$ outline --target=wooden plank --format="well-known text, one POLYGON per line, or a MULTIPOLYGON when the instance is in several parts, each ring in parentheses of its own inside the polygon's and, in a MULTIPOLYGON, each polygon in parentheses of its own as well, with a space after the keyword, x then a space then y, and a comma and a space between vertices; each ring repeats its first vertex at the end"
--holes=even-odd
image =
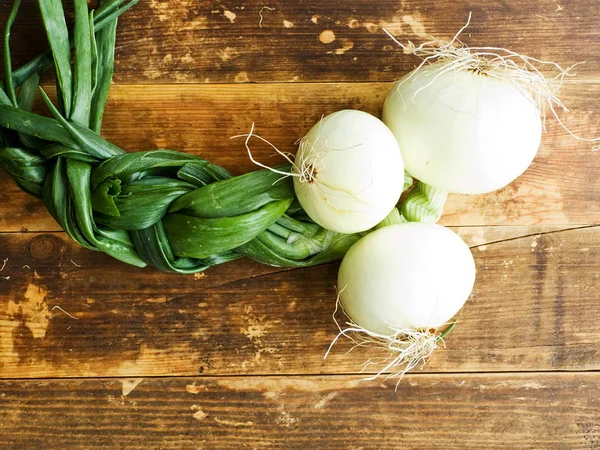
MULTIPOLYGON (((213 268, 200 276, 177 276, 129 267, 101 255, 75 246, 61 234, 0 234, 0 261, 9 258, 1 276, 10 276, 8 280, 0 279, 0 376, 15 378, 82 376, 140 376, 195 375, 356 373, 367 359, 385 356, 382 352, 360 349, 346 355, 350 343, 343 341, 334 347, 326 361, 322 358, 337 332, 331 317, 334 306, 337 263, 301 270, 280 270, 244 260, 213 268)), ((555 231, 550 228, 507 227, 501 232, 498 227, 460 228, 465 239, 477 246, 473 251, 479 271, 473 296, 457 317, 460 323, 446 339, 447 348, 437 351, 425 370, 459 372, 554 370, 600 370, 600 290, 600 227, 555 231)))
MULTIPOLYGON (((600 8, 595 1, 538 0, 531 2, 516 0, 497 1, 475 0, 467 3, 450 0, 427 0, 416 2, 378 1, 375 9, 370 2, 358 0, 338 0, 323 2, 318 0, 286 1, 231 1, 223 4, 205 0, 154 0, 140 2, 120 20, 115 81, 122 83, 198 83, 329 81, 391 81, 415 66, 415 58, 403 54, 383 31, 385 27, 404 40, 422 41, 432 35, 449 40, 466 22, 469 12, 473 13, 472 24, 462 37, 468 45, 503 47, 543 59, 553 60, 565 65, 586 61, 578 70, 580 75, 598 80, 600 58, 597 49, 600 8)), ((34 1, 24 2, 21 15, 14 28, 13 37, 15 59, 22 62, 38 53, 46 44, 34 1)), ((1 0, 0 7, 2 24, 8 15, 10 0, 1 0)))
POLYGON ((600 373, 555 374, 471 375, 408 375, 394 392, 394 382, 361 382, 350 376, 312 377, 171 378, 165 379, 89 379, 18 381, 0 382, 0 444, 5 448, 79 448, 178 449, 283 448, 290 449, 323 448, 331 449, 386 448, 422 449, 427 448, 476 449, 596 449, 600 444, 600 373))
MULTIPOLYGON (((256 123, 256 132, 268 139, 284 151, 296 152, 294 142, 325 114, 344 108, 358 108, 379 115, 390 83, 346 83, 342 84, 258 85, 225 86, 181 85, 156 87, 140 86, 114 86, 109 100, 103 132, 106 138, 129 150, 171 148, 202 156, 238 174, 254 170, 241 140, 230 140, 231 136, 247 133, 252 123, 256 123)), ((504 189, 487 195, 450 197, 442 223, 449 225, 496 225, 577 224, 600 223, 600 152, 592 152, 590 144, 577 141, 568 136, 556 123, 549 119, 539 154, 530 169, 515 182, 504 189)), ((20 192, 4 171, 0 171, 0 231, 58 231, 59 227, 46 212, 41 202, 20 192)), ((575 131, 588 136, 600 136, 600 105, 594 100, 600 93, 600 84, 564 86, 564 100, 571 108, 571 113, 563 116, 565 123, 575 131)), ((268 164, 276 165, 279 161, 271 148, 255 140, 252 146, 255 156, 268 164)))

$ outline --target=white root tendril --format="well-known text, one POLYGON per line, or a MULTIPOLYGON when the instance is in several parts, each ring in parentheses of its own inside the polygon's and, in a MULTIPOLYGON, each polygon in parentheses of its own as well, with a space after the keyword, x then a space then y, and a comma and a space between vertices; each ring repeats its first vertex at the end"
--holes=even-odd
POLYGON ((253 122, 251 126, 250 132, 246 134, 236 135, 231 137, 230 139, 245 138, 245 146, 247 150, 248 155, 252 163, 260 167, 282 175, 285 177, 290 176, 294 176, 293 173, 281 171, 273 168, 262 163, 258 161, 253 157, 252 152, 249 145, 249 142, 252 137, 255 137, 264 142, 270 146, 279 154, 285 158, 290 164, 294 165, 294 162, 288 154, 281 151, 274 145, 267 140, 258 135, 254 133, 255 124, 253 122))
POLYGON ((260 9, 259 14, 259 18, 260 16, 259 23, 259 28, 262 28, 263 16, 263 10, 275 11, 275 8, 266 6, 264 6, 260 9))
MULTIPOLYGON (((323 160, 323 156, 328 152, 333 152, 350 150, 361 146, 364 143, 359 143, 343 148, 333 148, 328 145, 327 137, 323 138, 318 134, 315 139, 309 139, 305 136, 297 140, 294 144, 299 146, 296 157, 289 153, 283 152, 266 139, 254 133, 255 125, 253 122, 249 133, 232 136, 230 139, 245 138, 245 145, 249 158, 253 164, 257 166, 283 176, 277 180, 273 184, 289 176, 296 177, 300 183, 313 183, 321 189, 327 191, 335 191, 335 189, 320 181, 317 177, 317 167, 326 172, 327 168, 323 160), (257 138, 271 147, 288 162, 292 166, 291 171, 287 172, 266 165, 255 159, 250 148, 249 142, 252 137, 257 138)), ((318 125, 317 132, 320 133, 323 119, 322 115, 318 125)), ((360 192, 352 195, 358 195, 369 187, 369 185, 360 192)))
POLYGON ((253 164, 270 171, 279 174, 284 178, 290 176, 297 177, 302 183, 315 181, 317 184, 316 175, 316 166, 323 165, 321 160, 323 155, 328 151, 326 138, 323 142, 323 146, 318 148, 316 146, 319 137, 313 142, 309 142, 304 136, 294 143, 299 145, 298 154, 302 156, 297 160, 293 159, 293 155, 281 151, 273 144, 266 139, 254 133, 255 125, 253 122, 249 133, 232 136, 230 139, 245 138, 245 145, 249 158, 253 164), (271 147, 289 163, 293 166, 291 172, 285 172, 266 165, 255 159, 248 143, 253 136, 271 147))
POLYGON ((62 312, 68 316, 73 319, 78 320, 78 318, 72 315, 66 311, 61 307, 59 305, 55 305, 51 310, 53 311, 56 309, 57 309, 62 312))
POLYGON ((339 291, 334 312, 332 316, 339 332, 330 345, 324 357, 325 360, 334 346, 341 336, 351 339, 354 345, 345 353, 347 354, 359 347, 366 347, 389 350, 388 356, 376 359, 370 359, 363 363, 361 373, 367 371, 371 366, 375 366, 377 371, 374 375, 367 377, 364 381, 371 381, 385 374, 384 380, 397 377, 396 391, 405 374, 421 364, 421 368, 426 364, 434 350, 438 348, 440 343, 445 345, 441 334, 431 330, 418 330, 393 327, 390 323, 390 328, 394 332, 388 336, 369 331, 355 323, 344 310, 340 302, 340 296, 346 287, 339 291), (340 312, 343 316, 345 328, 341 326, 337 317, 340 312))
MULTIPOLYGON (((405 45, 399 41, 387 30, 382 29, 405 53, 415 55, 422 60, 415 70, 399 82, 398 87, 410 80, 415 79, 421 75, 420 70, 425 66, 435 63, 440 63, 429 83, 417 90, 413 96, 413 100, 419 92, 434 83, 438 77, 450 71, 458 71, 467 70, 493 78, 513 83, 518 87, 527 90, 532 96, 536 106, 539 110, 545 127, 545 111, 547 107, 558 123, 569 135, 578 140, 588 142, 595 142, 600 141, 600 137, 594 138, 586 138, 576 135, 563 123, 558 114, 557 110, 569 111, 557 95, 565 77, 575 76, 572 69, 584 62, 575 64, 565 69, 555 62, 543 60, 527 56, 500 47, 469 47, 459 39, 459 35, 469 26, 471 19, 470 12, 467 22, 454 36, 450 41, 441 40, 431 36, 429 40, 417 46, 409 40, 405 45), (550 69, 558 73, 552 77, 547 77, 540 71, 544 69, 550 69)), ((596 146, 593 150, 598 150, 600 146, 596 146)))

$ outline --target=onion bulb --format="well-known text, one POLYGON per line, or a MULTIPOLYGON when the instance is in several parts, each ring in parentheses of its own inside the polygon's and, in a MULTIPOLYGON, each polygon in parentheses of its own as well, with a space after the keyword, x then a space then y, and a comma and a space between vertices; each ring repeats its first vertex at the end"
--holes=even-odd
POLYGON ((370 229, 383 220, 397 203, 402 192, 404 167, 399 147, 395 137, 382 121, 367 113, 355 110, 343 110, 328 115, 315 125, 301 141, 292 171, 295 191, 300 204, 313 221, 327 229, 342 233, 355 233, 370 229))
POLYGON ((440 333, 436 330, 446 325, 461 308, 469 297, 474 285, 476 270, 472 255, 467 245, 455 233, 437 224, 413 222, 391 225, 374 231, 357 241, 346 254, 341 264, 338 277, 339 303, 350 320, 348 329, 340 330, 340 336, 353 334, 355 343, 371 343, 388 349, 392 352, 381 372, 398 367, 403 367, 402 374, 429 356, 445 333, 440 333))
POLYGON ((504 78, 495 76, 488 76, 484 70, 447 70, 447 64, 436 63, 427 65, 401 79, 391 90, 384 104, 383 120, 393 132, 399 143, 407 172, 423 182, 450 193, 475 194, 490 192, 506 186, 526 170, 536 155, 541 140, 542 122, 539 110, 531 95, 508 75, 504 78))
POLYGON ((365 329, 382 335, 391 334, 398 329, 426 330, 439 328, 445 324, 459 311, 470 295, 475 281, 475 264, 470 250, 460 237, 447 228, 436 224, 414 222, 392 225, 377 230, 360 239, 346 254, 339 269, 338 286, 341 290, 340 302, 345 311, 354 322, 365 329))

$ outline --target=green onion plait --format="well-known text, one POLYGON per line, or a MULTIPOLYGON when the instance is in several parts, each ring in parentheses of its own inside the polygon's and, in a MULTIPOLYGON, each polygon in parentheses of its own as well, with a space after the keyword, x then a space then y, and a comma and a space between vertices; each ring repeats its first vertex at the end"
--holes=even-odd
POLYGON ((39 0, 39 6, 50 49, 18 69, 12 70, 9 47, 10 30, 20 4, 16 1, 6 28, 4 41, 6 76, 0 95, 0 163, 23 190, 42 199, 50 213, 70 237, 84 247, 106 253, 119 260, 140 267, 149 264, 163 271, 191 273, 244 256, 270 265, 300 267, 318 264, 338 259, 361 237, 357 234, 343 234, 324 229, 309 219, 297 201, 291 179, 282 179, 268 169, 233 177, 224 169, 195 156, 169 150, 160 150, 128 153, 98 136, 113 72, 117 18, 138 1, 110 0, 101 2, 98 10, 89 12, 85 0, 75 0, 74 32, 69 32, 60 0, 39 0), (57 73, 57 105, 53 105, 42 89, 41 94, 53 118, 44 117, 31 112, 40 77, 50 67, 57 73))

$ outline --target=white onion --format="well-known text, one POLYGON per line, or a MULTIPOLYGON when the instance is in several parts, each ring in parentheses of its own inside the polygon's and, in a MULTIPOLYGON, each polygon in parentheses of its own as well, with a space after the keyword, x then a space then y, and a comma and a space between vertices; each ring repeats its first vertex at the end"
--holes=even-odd
POLYGON ((407 171, 416 178, 439 189, 453 193, 474 194, 485 193, 504 187, 524 172, 536 155, 541 140, 542 124, 539 110, 530 94, 511 80, 512 74, 506 74, 506 80, 472 70, 448 70, 443 73, 441 63, 422 66, 417 72, 408 75, 391 89, 384 106, 383 119, 398 140, 407 171))
POLYGON ((326 229, 343 233, 353 233, 368 230, 384 219, 397 203, 402 192, 404 167, 401 154, 395 137, 382 121, 367 113, 355 110, 342 110, 327 116, 317 123, 301 141, 294 165, 294 187, 299 202, 310 218, 326 229))
POLYGON ((467 245, 452 231, 439 225, 416 222, 389 226, 377 230, 360 239, 346 254, 339 269, 338 284, 340 291, 340 302, 346 314, 360 327, 368 332, 383 335, 390 335, 399 330, 426 330, 435 329, 445 324, 459 311, 470 295, 474 285, 476 269, 472 255, 467 245))

